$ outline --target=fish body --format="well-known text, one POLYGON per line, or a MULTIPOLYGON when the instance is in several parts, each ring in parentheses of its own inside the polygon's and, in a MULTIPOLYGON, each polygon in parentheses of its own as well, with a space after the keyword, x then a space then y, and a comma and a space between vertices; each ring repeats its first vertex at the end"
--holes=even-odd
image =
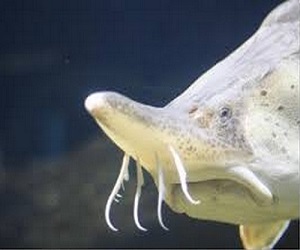
POLYGON ((110 207, 123 181, 128 179, 128 164, 130 156, 137 162, 138 180, 134 211, 135 221, 140 230, 147 230, 138 222, 138 202, 143 183, 142 168, 151 174, 159 191, 158 204, 158 212, 159 221, 163 228, 167 229, 163 222, 161 212, 161 204, 164 200, 174 211, 186 214, 194 218, 211 220, 240 225, 240 235, 246 249, 272 248, 287 228, 289 220, 299 218, 299 83, 299 20, 300 4, 299 0, 291 0, 282 4, 269 14, 256 33, 234 52, 203 75, 185 91, 166 106, 161 108, 139 103, 118 93, 110 92, 98 92, 91 95, 85 101, 86 108, 106 134, 125 152, 120 174, 106 207, 106 219, 111 229, 116 230, 109 218, 110 207))

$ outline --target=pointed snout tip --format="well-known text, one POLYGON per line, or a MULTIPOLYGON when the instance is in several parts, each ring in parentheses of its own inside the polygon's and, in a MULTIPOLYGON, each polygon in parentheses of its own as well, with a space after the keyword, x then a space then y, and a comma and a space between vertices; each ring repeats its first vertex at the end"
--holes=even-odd
POLYGON ((96 92, 91 94, 85 99, 84 104, 85 108, 89 113, 93 113, 96 109, 102 106, 101 104, 104 104, 104 99, 105 93, 103 92, 96 92))
POLYGON ((95 92, 91 94, 85 99, 84 104, 85 108, 88 112, 94 116, 97 114, 100 115, 98 114, 105 112, 103 111, 108 112, 111 110, 116 110, 125 103, 128 103, 130 100, 122 95, 115 92, 109 91, 103 91, 99 92, 95 92))

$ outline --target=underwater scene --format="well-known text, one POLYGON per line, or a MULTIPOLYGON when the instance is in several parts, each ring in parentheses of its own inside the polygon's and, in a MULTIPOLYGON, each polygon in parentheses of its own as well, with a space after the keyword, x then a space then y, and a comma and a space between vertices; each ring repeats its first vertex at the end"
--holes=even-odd
MULTIPOLYGON (((35 0, 0 0, 0 190, 0 248, 221 248, 230 249, 243 247, 237 225, 193 218, 172 210, 166 203, 162 203, 163 220, 169 231, 164 230, 159 224, 157 213, 158 190, 150 174, 144 171, 144 181, 139 204, 139 221, 148 231, 139 230, 135 224, 133 214, 137 173, 133 159, 129 164, 129 181, 123 183, 122 196, 113 202, 110 211, 110 219, 119 230, 116 232, 110 229, 105 218, 105 207, 119 174, 122 162, 123 152, 98 126, 84 107, 86 97, 97 91, 115 91, 141 103, 162 108, 179 95, 201 75, 231 53, 255 32, 267 14, 283 1, 279 0, 254 1, 250 0, 191 0, 187 1, 177 0, 128 1, 112 0, 102 1, 86 0, 74 0, 70 1, 52 0, 39 1, 35 0)), ((299 221, 294 219, 275 248, 299 249, 299 221)), ((143 143, 142 135, 136 143, 143 143)))

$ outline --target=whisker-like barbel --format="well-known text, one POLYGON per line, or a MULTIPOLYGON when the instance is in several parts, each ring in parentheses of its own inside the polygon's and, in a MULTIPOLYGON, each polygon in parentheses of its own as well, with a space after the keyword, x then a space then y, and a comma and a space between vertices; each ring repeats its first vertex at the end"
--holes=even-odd
POLYGON ((105 209, 105 216, 106 222, 110 228, 114 231, 118 231, 118 229, 112 225, 110 218, 110 212, 111 206, 115 198, 119 191, 124 179, 124 175, 128 172, 128 169, 130 157, 129 155, 125 153, 124 155, 122 164, 119 175, 116 182, 114 187, 107 201, 107 203, 105 209))
POLYGON ((186 172, 183 165, 181 160, 178 154, 175 150, 171 145, 169 145, 169 149, 171 153, 174 160, 175 165, 177 170, 180 181, 181 187, 184 194, 188 201, 192 203, 193 204, 198 204, 201 202, 198 200, 194 200, 189 193, 186 179, 186 172))
POLYGON ((147 231, 147 229, 142 226, 139 221, 138 214, 139 199, 141 194, 141 190, 144 183, 143 173, 142 172, 142 168, 140 164, 138 158, 136 161, 137 179, 137 184, 135 196, 134 201, 134 221, 136 225, 139 229, 143 231, 147 231))
POLYGON ((162 168, 158 159, 157 154, 155 154, 156 159, 156 163, 158 174, 158 199, 157 212, 159 223, 164 230, 168 231, 169 229, 170 228, 166 227, 162 219, 162 203, 165 197, 165 191, 164 176, 162 168))

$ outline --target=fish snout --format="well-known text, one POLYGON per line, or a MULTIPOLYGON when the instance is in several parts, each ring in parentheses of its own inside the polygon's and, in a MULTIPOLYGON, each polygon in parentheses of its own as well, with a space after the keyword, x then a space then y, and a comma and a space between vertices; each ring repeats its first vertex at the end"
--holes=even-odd
POLYGON ((104 91, 102 92, 96 92, 91 94, 85 99, 85 103, 84 104, 86 109, 93 117, 99 121, 103 121, 108 119, 109 117, 112 118, 112 117, 125 112, 126 108, 130 102, 130 100, 122 95, 114 92, 104 91))
POLYGON ((96 92, 91 94, 85 99, 85 101, 84 106, 89 113, 94 116, 100 111, 104 109, 108 106, 107 96, 107 92, 96 92))

